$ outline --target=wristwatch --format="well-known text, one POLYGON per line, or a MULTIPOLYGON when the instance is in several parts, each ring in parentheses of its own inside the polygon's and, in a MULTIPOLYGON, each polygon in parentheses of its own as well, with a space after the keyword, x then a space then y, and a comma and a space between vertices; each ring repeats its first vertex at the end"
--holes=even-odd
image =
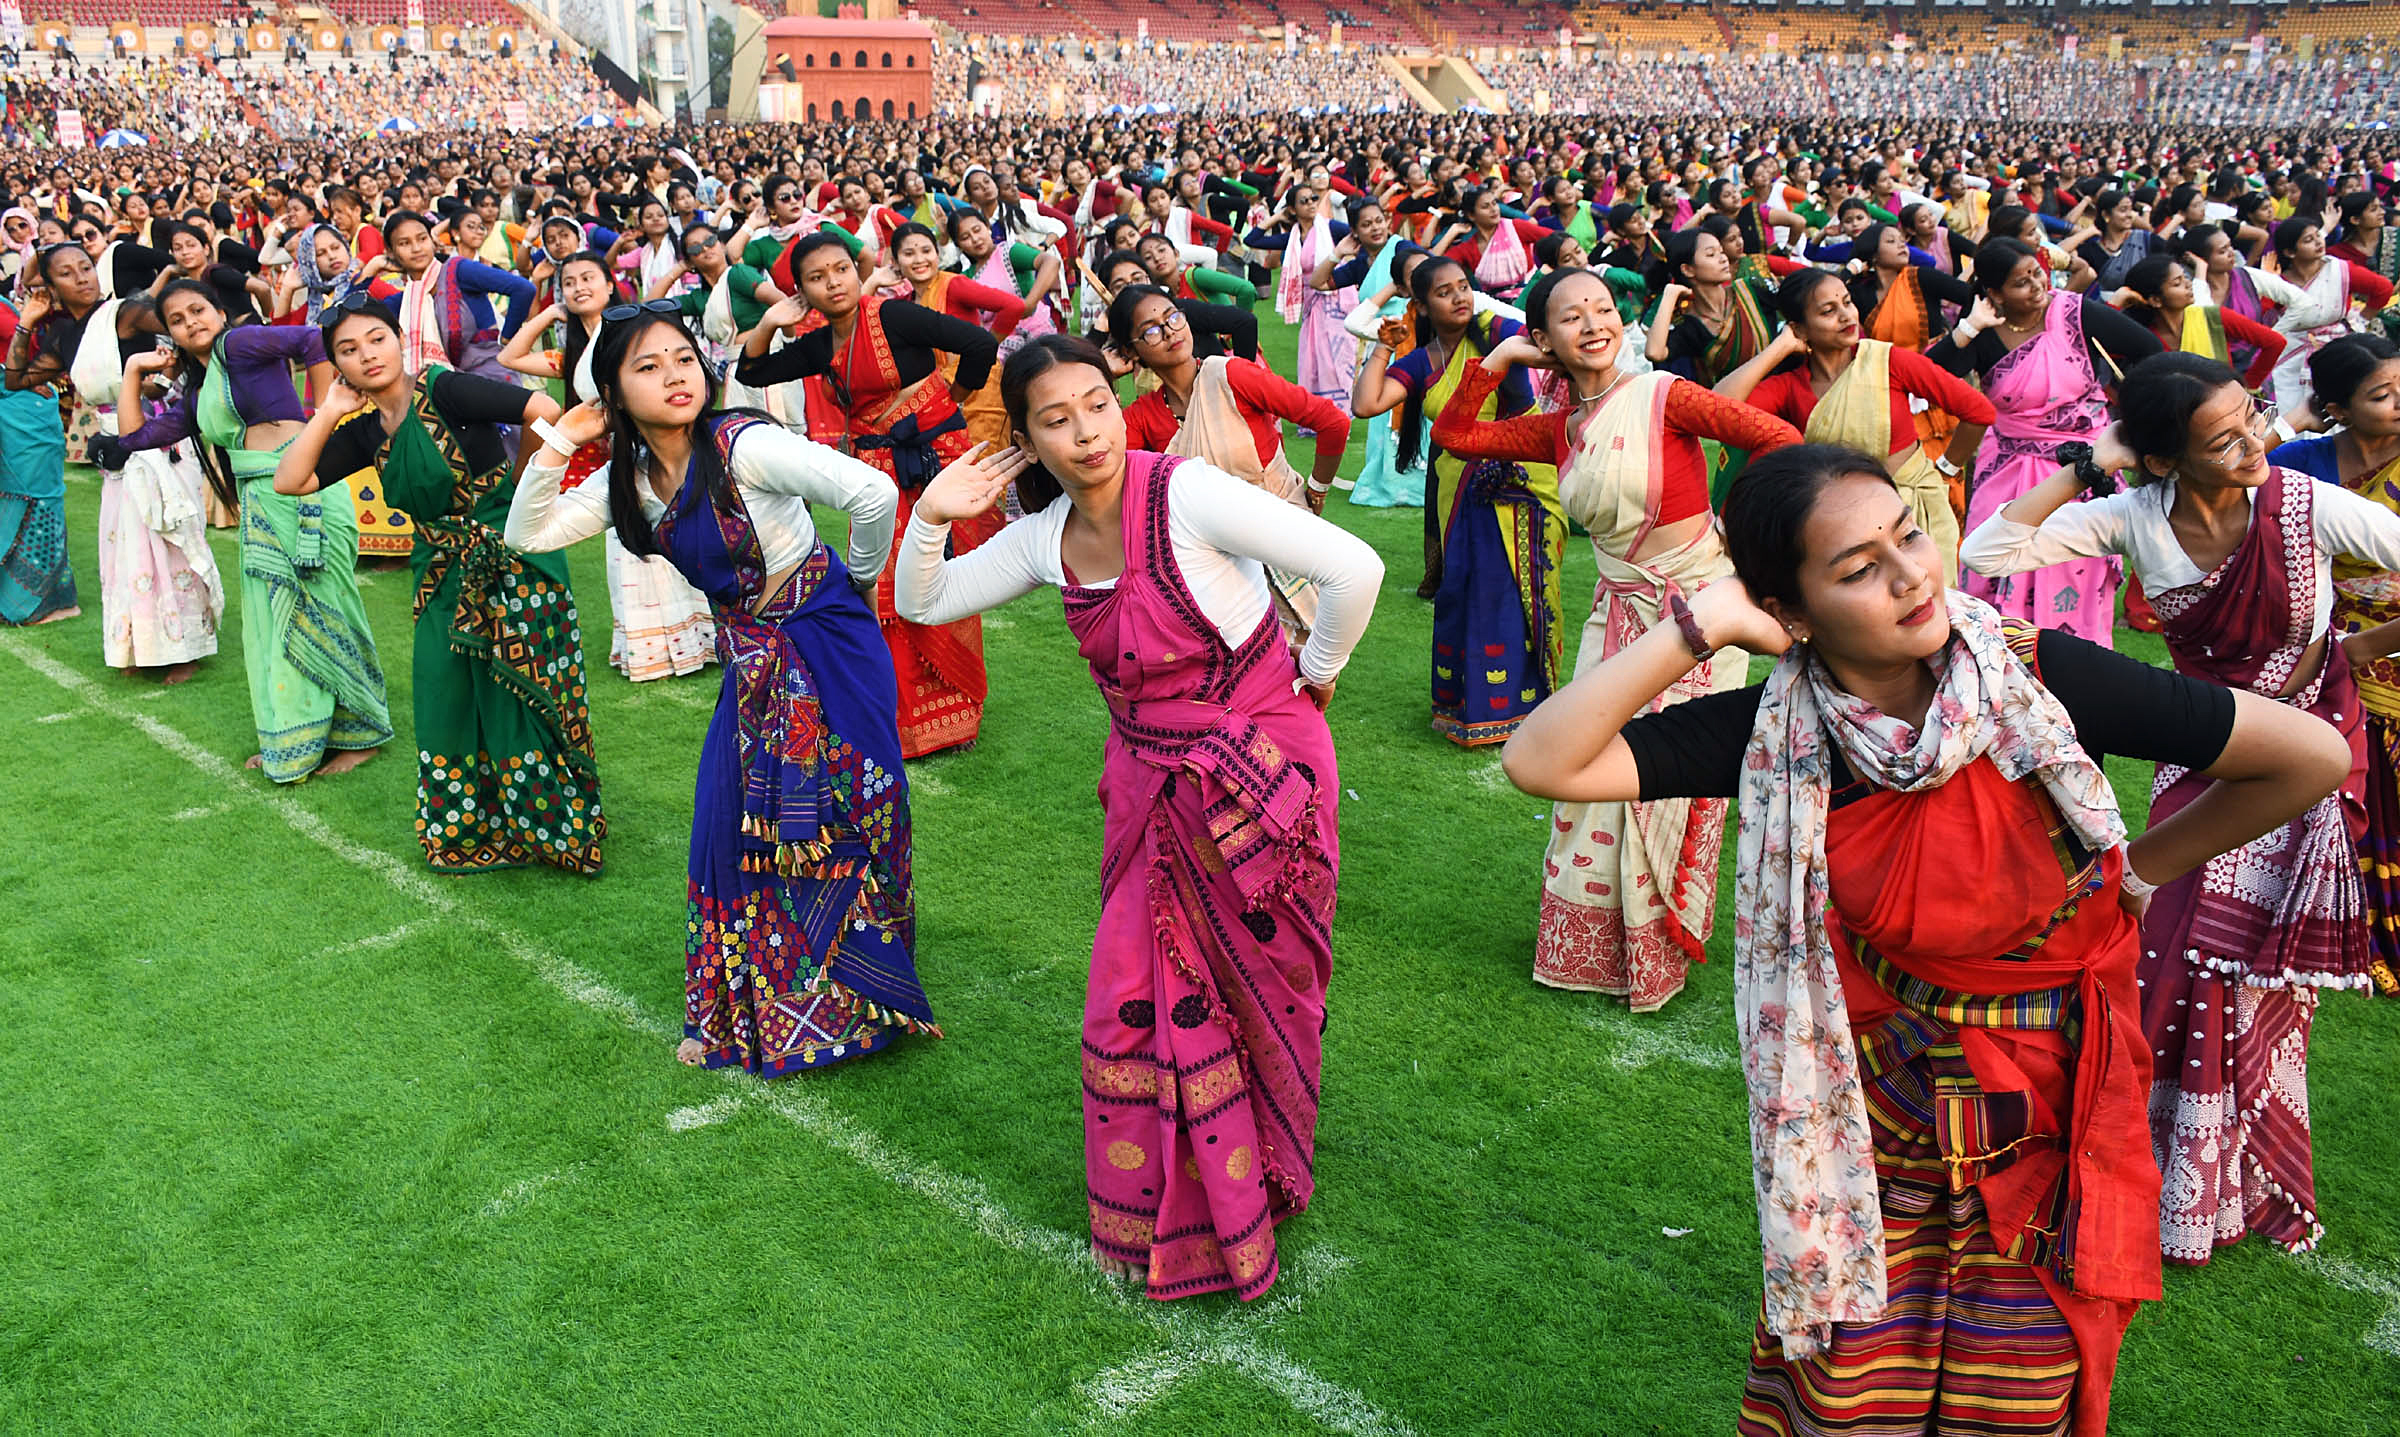
POLYGON ((1958 478, 1963 469, 1944 454, 1934 456, 1931 461, 1934 468, 1946 478, 1958 478))

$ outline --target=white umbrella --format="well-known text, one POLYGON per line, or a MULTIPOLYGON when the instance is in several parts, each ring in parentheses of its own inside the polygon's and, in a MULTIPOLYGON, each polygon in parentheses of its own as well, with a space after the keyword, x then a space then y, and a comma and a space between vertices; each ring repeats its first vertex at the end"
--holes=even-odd
POLYGON ((116 148, 148 145, 149 141, 143 134, 127 129, 120 128, 110 130, 103 135, 98 142, 99 148, 116 148))
POLYGON ((380 132, 416 131, 421 129, 421 125, 414 120, 403 116, 391 116, 383 120, 376 128, 380 132))
POLYGON ((574 127, 581 128, 613 127, 616 123, 614 117, 601 112, 591 112, 574 121, 574 127))

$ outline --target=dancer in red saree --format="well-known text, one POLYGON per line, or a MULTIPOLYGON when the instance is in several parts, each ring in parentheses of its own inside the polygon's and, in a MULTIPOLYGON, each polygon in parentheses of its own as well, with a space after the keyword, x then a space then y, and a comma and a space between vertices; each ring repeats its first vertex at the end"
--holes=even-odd
MULTIPOLYGON (((845 418, 847 439, 842 446, 892 477, 900 489, 901 519, 906 521, 919 490, 970 445, 959 401, 981 389, 997 355, 998 340, 977 326, 905 300, 863 296, 860 275, 839 237, 823 233, 804 237, 793 246, 789 263, 800 293, 772 307, 750 336, 735 377, 755 389, 822 374, 845 418), (825 319, 779 351, 767 352, 777 331, 796 327, 812 310, 825 319), (944 354, 956 356, 955 376, 945 383, 939 372, 944 354)), ((889 569, 877 585, 876 609, 899 676, 901 751, 911 759, 976 741, 987 689, 979 618, 969 617, 938 626, 909 623, 895 611, 889 569)), ((999 529, 998 515, 984 514, 960 524, 952 542, 959 553, 970 550, 999 529)))
POLYGON ((2339 735, 2298 710, 2114 655, 2083 640, 2011 619, 1943 582, 1938 552, 1876 456, 1807 444, 1754 459, 1727 494, 1724 540, 1738 577, 1712 584, 1535 710, 1503 751, 1508 774, 1527 792, 1564 802, 1738 796, 1734 1002, 1749 1103, 1765 1294, 1737 1431, 1755 1437, 1905 1432, 2101 1436, 2120 1342, 2138 1303, 2158 1297, 2157 1174, 2141 1144, 2150 1055, 2138 1015, 2139 913, 2152 891, 2308 809, 2339 781, 2348 757, 2339 735), (2186 766, 2221 782, 2129 843, 2099 758, 2110 753, 2186 766), (1718 646, 1782 655, 1764 683, 1640 712, 1718 646))
POLYGON ((1017 452, 951 465, 922 496, 898 553, 900 610, 924 621, 951 619, 1053 587, 1112 717, 1099 786, 1103 813, 1102 902, 1082 1023, 1086 1179, 1095 1259, 1162 1299, 1228 1289, 1249 1300, 1266 1292, 1278 1272, 1275 1225, 1309 1203, 1339 850, 1337 757, 1322 709, 1371 615, 1383 566, 1365 542, 1203 460, 1129 451, 1105 356, 1086 340, 1044 335, 1009 360, 1002 383, 1015 436, 1042 465, 1030 470, 1017 452), (1012 477, 1032 512, 974 553, 944 562, 950 524, 992 510, 1012 477), (1298 573, 1315 584, 1320 606, 1306 645, 1294 653, 1270 604, 1269 569, 1298 573))

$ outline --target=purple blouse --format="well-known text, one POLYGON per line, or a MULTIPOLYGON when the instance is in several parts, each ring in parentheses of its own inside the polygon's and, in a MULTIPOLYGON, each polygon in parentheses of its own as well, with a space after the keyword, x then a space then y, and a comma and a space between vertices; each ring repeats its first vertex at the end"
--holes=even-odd
MULTIPOLYGON (((292 380, 292 366, 327 362, 320 333, 315 326, 272 326, 250 325, 227 330, 220 342, 231 402, 245 425, 284 420, 299 421, 308 418, 292 380)), ((160 449, 197 434, 197 388, 192 386, 138 429, 121 437, 128 450, 160 449)))

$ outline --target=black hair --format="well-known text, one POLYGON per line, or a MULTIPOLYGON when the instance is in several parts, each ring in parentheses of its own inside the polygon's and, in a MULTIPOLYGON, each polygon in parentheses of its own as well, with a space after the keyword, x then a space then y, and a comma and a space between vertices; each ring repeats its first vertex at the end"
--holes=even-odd
MULTIPOLYGON (((1779 285, 1774 298, 1776 311, 1784 326, 1797 332, 1804 329, 1806 315, 1816 300, 1817 291, 1826 283, 1842 283, 1842 277, 1832 271, 1813 268, 1807 268, 1792 274, 1779 285)), ((1805 356, 1795 356, 1804 362, 1805 356)))
POLYGON ((2146 461, 2153 459, 2178 459, 2184 455, 2191 441, 2190 428, 2196 413, 2227 385, 2240 386, 2238 375, 2222 361, 2196 354, 2170 351, 2149 356, 2130 368, 2123 379, 2117 408, 2120 433, 2143 463, 2136 472, 2137 482, 2146 483, 2155 478, 2146 461))
POLYGON ((2271 237, 2271 245, 2278 258, 2288 262, 2300 240, 2309 229, 2320 228, 2320 221, 2306 213, 2297 213, 2275 225, 2271 237))
MULTIPOLYGON (((1081 336, 1053 333, 1036 337, 1008 358, 1002 369, 1000 394, 1012 434, 1028 431, 1028 397, 1032 381, 1053 368, 1077 364, 1093 367, 1107 383, 1112 373, 1105 355, 1090 339, 1081 336)), ((1058 480, 1037 462, 1019 474, 1015 481, 1021 508, 1030 515, 1046 508, 1064 492, 1058 480)))
POLYGON ((1601 285, 1613 305, 1616 297, 1603 276, 1592 270, 1552 270, 1523 292, 1519 302, 1525 317, 1524 323, 1527 330, 1547 333, 1551 300, 1557 288, 1564 282, 1579 276, 1590 278, 1601 285))
POLYGON ((1987 240, 1977 253, 1973 269, 1975 288, 1984 296, 1996 296, 2006 285, 2019 266, 2029 260, 2040 262, 2034 251, 2018 241, 2003 237, 1987 240))
POLYGON ((2216 223, 2204 223, 2185 227, 2181 232, 2177 248, 2197 264, 2205 264, 2207 254, 2214 239, 2228 233, 2216 223))
POLYGON ((2034 212, 2023 205, 2009 204, 1996 207, 1989 216, 1986 228, 1987 244, 1993 238, 1999 238, 2022 244, 2021 236, 2028 221, 2033 218, 2034 212))
POLYGON ((1563 229, 1549 232, 1536 241, 1532 247, 1532 254, 1537 263, 1546 268, 1555 268, 1559 262, 1559 256, 1567 244, 1574 241, 1574 237, 1563 229))
POLYGON ((1104 289, 1112 272, 1121 265, 1131 265, 1146 278, 1136 283, 1146 283, 1147 270, 1134 252, 1119 249, 1106 252, 1093 264, 1092 271, 1104 289))
POLYGON ((855 260, 843 238, 827 231, 819 230, 801 236, 794 241, 786 256, 786 263, 796 289, 800 284, 800 277, 803 265, 812 255, 829 247, 839 247, 843 257, 855 260))
POLYGON ((2348 407, 2359 388, 2380 365, 2400 358, 2400 346, 2382 334, 2361 333, 2339 336, 2316 351, 2308 360, 2314 407, 2321 415, 2333 407, 2348 407))
POLYGON ((1855 475, 1870 476, 1890 486, 1894 483, 1880 461, 1856 449, 1841 445, 1801 443, 1754 456, 1731 482, 1720 511, 1725 545, 1737 575, 1756 603, 1774 599, 1790 609, 1802 609, 1799 571, 1806 558, 1804 530, 1821 492, 1835 480, 1855 475))
POLYGON ((1607 221, 1609 229, 1614 232, 1623 233, 1626 226, 1641 213, 1639 207, 1629 202, 1620 202, 1610 206, 1607 213, 1607 221))
POLYGON ((349 320, 360 319, 381 323, 398 335, 400 331, 397 318, 384 302, 376 300, 357 310, 338 308, 329 306, 323 310, 318 321, 319 333, 330 361, 336 331, 349 320))
POLYGON ((1142 302, 1152 298, 1164 299, 1172 306, 1174 297, 1156 284, 1136 283, 1125 287, 1116 294, 1107 307, 1106 328, 1112 346, 1128 356, 1134 354, 1132 340, 1135 313, 1142 302))
POLYGON ((423 214, 408 210, 398 210, 384 220, 380 230, 387 250, 391 249, 393 237, 397 229, 406 223, 413 222, 425 227, 430 235, 433 223, 423 214))
MULTIPOLYGON (((1409 287, 1415 303, 1414 327, 1417 346, 1423 347, 1434 338, 1434 330, 1427 313, 1431 289, 1445 268, 1466 272, 1459 262, 1444 256, 1429 256, 1410 276, 1409 287)), ((1423 449, 1424 428, 1424 387, 1412 388, 1403 402, 1396 440, 1395 462, 1402 471, 1415 468, 1423 449)), ((1477 355, 1488 353, 1494 344, 1486 320, 1480 313, 1471 314, 1463 339, 1477 355)))
MULTIPOLYGON (((592 340, 581 318, 568 314, 564 320, 565 338, 561 352, 561 377, 570 404, 590 396, 577 396, 574 391, 574 377, 578 370, 583 352, 592 340)), ((621 295, 614 272, 605 255, 586 248, 557 262, 555 278, 563 278, 564 269, 570 264, 585 263, 598 267, 609 289, 611 304, 621 295)))
POLYGON ((910 221, 895 228, 890 237, 887 249, 895 255, 900 244, 906 238, 921 237, 934 245, 938 254, 942 241, 930 227, 920 222, 910 221))
MULTIPOLYGON (((706 354, 679 316, 642 310, 627 320, 604 323, 595 341, 593 379, 608 413, 610 435, 610 521, 627 551, 639 558, 660 553, 657 535, 639 500, 647 482, 650 456, 639 429, 623 406, 618 391, 618 376, 635 342, 654 327, 672 327, 692 345, 695 353, 706 354)), ((719 382, 712 365, 700 365, 706 396, 692 435, 691 468, 684 483, 695 484, 712 505, 723 511, 733 500, 733 483, 719 456, 713 437, 720 395, 719 382)))
POLYGON ((2135 264, 2126 274, 2122 286, 2131 291, 2154 310, 2166 281, 2185 261, 2174 254, 2161 252, 2151 254, 2135 264))
POLYGON ((999 240, 1000 232, 992 226, 990 221, 978 211, 971 208, 963 208, 950 211, 947 217, 945 227, 951 241, 955 243, 959 237, 962 226, 970 219, 983 222, 988 229, 993 229, 995 244, 999 240))
MULTIPOLYGON (((194 446, 199 453, 212 489, 221 503, 228 509, 239 508, 238 487, 232 473, 229 458, 219 446, 202 441, 194 446)), ((187 294, 197 296, 222 316, 227 314, 222 298, 213 287, 201 280, 181 276, 165 284, 155 297, 162 319, 165 305, 174 297, 187 294)), ((179 347, 174 368, 176 377, 187 393, 198 393, 206 375, 208 361, 206 357, 193 355, 179 347)))

